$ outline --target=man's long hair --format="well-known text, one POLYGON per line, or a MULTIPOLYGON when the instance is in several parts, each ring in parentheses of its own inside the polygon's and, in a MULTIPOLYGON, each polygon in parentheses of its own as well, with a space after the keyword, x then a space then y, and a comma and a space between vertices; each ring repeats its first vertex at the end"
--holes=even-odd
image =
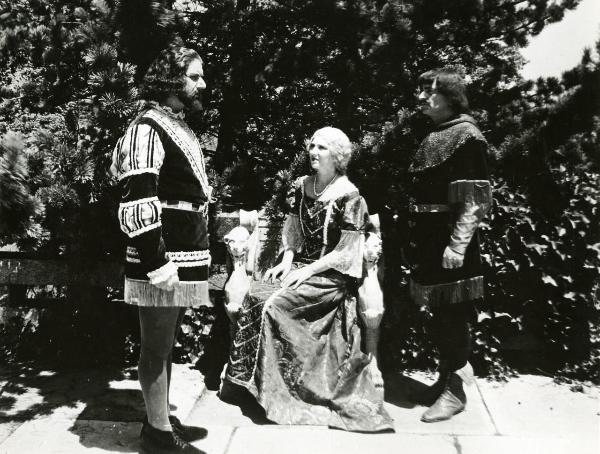
POLYGON ((179 43, 174 43, 159 53, 158 57, 154 60, 145 73, 142 79, 140 87, 141 91, 141 95, 144 100, 162 102, 171 94, 177 94, 183 89, 183 78, 190 63, 194 60, 202 60, 197 51, 185 47, 179 43))
POLYGON ((463 77, 458 71, 453 68, 449 68, 445 67, 428 71, 419 76, 419 85, 433 84, 435 81, 435 87, 437 92, 445 96, 449 103, 451 109, 457 114, 465 113, 469 111, 469 105, 465 81, 463 77))

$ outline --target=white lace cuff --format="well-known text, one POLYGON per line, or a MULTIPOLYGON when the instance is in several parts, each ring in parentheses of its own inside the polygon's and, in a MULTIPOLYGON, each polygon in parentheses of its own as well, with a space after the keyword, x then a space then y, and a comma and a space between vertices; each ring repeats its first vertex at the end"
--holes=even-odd
POLYGON ((177 274, 178 268, 171 260, 164 265, 157 269, 147 273, 151 284, 155 285, 160 283, 165 282, 172 276, 177 274))

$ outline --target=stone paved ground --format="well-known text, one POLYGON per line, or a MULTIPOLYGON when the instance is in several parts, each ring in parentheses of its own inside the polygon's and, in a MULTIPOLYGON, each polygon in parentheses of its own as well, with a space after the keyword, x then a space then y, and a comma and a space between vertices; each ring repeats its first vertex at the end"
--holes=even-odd
MULTIPOLYGON (((386 407, 395 420, 396 434, 356 434, 319 427, 277 426, 266 422, 251 400, 243 400, 236 405, 222 402, 213 390, 205 390, 200 372, 178 365, 174 371, 172 398, 174 413, 191 423, 206 426, 209 436, 195 444, 209 454, 383 453, 490 454, 520 453, 527 454, 598 454, 600 450, 600 413, 598 387, 583 387, 583 392, 572 392, 567 385, 557 385, 550 378, 530 375, 512 379, 507 383, 497 383, 479 379, 476 385, 468 389, 469 409, 450 421, 433 424, 420 423, 419 418, 424 409, 409 402, 406 398, 408 391, 429 379, 421 374, 386 376, 386 407)), ((72 372, 41 371, 35 368, 20 368, 0 373, 0 454, 138 453, 139 420, 143 417, 143 402, 134 370, 117 371, 103 370, 72 372)))

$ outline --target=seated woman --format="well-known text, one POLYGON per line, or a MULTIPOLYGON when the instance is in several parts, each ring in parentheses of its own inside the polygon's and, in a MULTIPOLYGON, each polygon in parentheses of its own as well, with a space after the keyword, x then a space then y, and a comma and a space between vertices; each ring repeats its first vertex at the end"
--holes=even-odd
POLYGON ((346 135, 338 129, 327 127, 317 131, 309 142, 308 151, 314 174, 297 179, 291 213, 287 217, 282 232, 283 256, 281 263, 266 272, 264 280, 282 279, 280 288, 263 303, 250 295, 246 299, 241 310, 224 381, 245 387, 264 409, 268 419, 280 424, 326 425, 346 430, 372 432, 393 429, 392 421, 383 407, 383 393, 373 383, 370 367, 370 357, 361 351, 361 338, 357 320, 356 298, 358 285, 363 275, 363 253, 365 234, 369 219, 366 203, 345 173, 351 153, 351 144, 346 135))

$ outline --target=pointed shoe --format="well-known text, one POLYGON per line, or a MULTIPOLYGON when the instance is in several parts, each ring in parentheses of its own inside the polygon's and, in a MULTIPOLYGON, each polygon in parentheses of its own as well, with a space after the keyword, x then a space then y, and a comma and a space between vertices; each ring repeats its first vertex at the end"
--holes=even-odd
POLYGON ((207 436, 208 432, 206 428, 183 424, 176 416, 170 415, 169 420, 174 432, 182 439, 187 442, 191 442, 203 439, 207 436))
POLYGON ((428 406, 428 407, 433 405, 443 392, 445 387, 444 385, 444 381, 438 380, 433 384, 424 388, 417 390, 413 390, 410 394, 410 400, 415 403, 422 405, 428 406))
POLYGON ((181 438, 174 432, 158 430, 149 424, 144 423, 140 434, 141 440, 140 444, 141 448, 140 452, 143 454, 206 454, 205 452, 193 446, 181 438))
POLYGON ((464 402, 456 396, 448 389, 446 389, 435 402, 421 417, 421 421, 426 422, 434 422, 448 420, 465 409, 466 405, 466 398, 464 402))

